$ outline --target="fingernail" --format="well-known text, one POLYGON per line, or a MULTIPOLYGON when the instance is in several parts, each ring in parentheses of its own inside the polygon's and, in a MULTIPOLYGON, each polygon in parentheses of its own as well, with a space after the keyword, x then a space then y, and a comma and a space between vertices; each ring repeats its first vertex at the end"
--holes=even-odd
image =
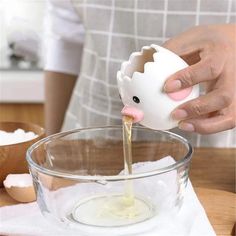
POLYGON ((185 110, 181 109, 176 109, 178 110, 173 111, 171 115, 173 119, 178 120, 182 120, 186 118, 187 118, 188 114, 185 110))
POLYGON ((183 122, 179 123, 179 129, 186 131, 193 132, 195 130, 193 125, 190 123, 183 122))
POLYGON ((174 80, 166 82, 166 84, 164 86, 164 91, 167 92, 172 92, 180 89, 181 87, 181 81, 179 80, 174 80))

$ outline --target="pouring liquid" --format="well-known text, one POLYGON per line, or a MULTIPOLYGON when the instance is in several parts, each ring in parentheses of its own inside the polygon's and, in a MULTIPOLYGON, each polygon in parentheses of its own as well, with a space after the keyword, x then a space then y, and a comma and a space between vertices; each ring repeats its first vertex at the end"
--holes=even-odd
MULTIPOLYGON (((132 137, 132 126, 133 120, 132 118, 128 116, 124 116, 123 119, 123 145, 124 165, 124 173, 125 175, 129 175, 132 174, 132 145, 131 141, 132 137)), ((129 207, 134 208, 135 201, 134 200, 134 195, 133 184, 132 180, 126 180, 125 183, 124 200, 124 204, 128 205, 126 206, 129 207)), ((130 217, 132 215, 131 213, 130 217)))
MULTIPOLYGON (((106 195, 98 195, 92 196, 81 201, 76 205, 71 214, 69 218, 77 222, 88 225, 108 227, 123 226, 132 224, 144 221, 152 217, 153 213, 153 209, 151 205, 145 200, 141 198, 136 197, 134 193, 134 186, 133 180, 124 180, 124 193, 118 194, 110 193, 106 195)), ((128 175, 132 174, 132 128, 133 118, 124 115, 123 120, 123 144, 124 166, 124 175, 128 175)))

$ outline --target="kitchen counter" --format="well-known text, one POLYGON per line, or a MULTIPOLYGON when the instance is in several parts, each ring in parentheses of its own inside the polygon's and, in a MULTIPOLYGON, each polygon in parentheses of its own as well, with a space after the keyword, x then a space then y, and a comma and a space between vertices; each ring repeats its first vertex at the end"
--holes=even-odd
POLYGON ((233 233, 234 224, 236 223, 236 205, 235 182, 235 173, 236 149, 204 148, 196 148, 192 161, 190 173, 190 178, 192 182, 199 199, 205 209, 209 219, 214 229, 218 236, 234 235, 235 236, 235 232, 233 233))
POLYGON ((28 103, 42 103, 44 100, 44 91, 43 70, 28 70, 0 69, 0 103, 23 103, 21 102, 28 103))
MULTIPOLYGON (((235 182, 235 169, 236 149, 200 148, 196 148, 192 161, 190 175, 191 180, 199 199, 204 207, 211 223, 218 236, 236 235, 233 232, 233 228, 236 221, 236 205, 235 182)), ((4 189, 0 189, 0 206, 12 205, 17 203, 7 195, 4 189)))

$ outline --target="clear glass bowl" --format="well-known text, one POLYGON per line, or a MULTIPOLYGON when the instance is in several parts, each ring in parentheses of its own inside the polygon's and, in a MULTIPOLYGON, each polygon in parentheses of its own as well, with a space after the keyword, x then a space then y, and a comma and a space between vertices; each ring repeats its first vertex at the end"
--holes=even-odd
POLYGON ((121 235, 130 235, 136 232, 145 232, 160 224, 161 220, 170 218, 177 213, 182 204, 188 177, 189 164, 192 156, 192 148, 188 141, 174 133, 163 131, 156 131, 141 127, 132 127, 132 151, 133 157, 132 174, 128 175, 124 172, 124 164, 122 130, 121 126, 79 129, 50 136, 41 140, 30 147, 27 153, 27 159, 37 195, 37 202, 44 216, 57 224, 65 227, 73 232, 94 233, 96 236, 107 232, 113 236, 117 232, 121 235))

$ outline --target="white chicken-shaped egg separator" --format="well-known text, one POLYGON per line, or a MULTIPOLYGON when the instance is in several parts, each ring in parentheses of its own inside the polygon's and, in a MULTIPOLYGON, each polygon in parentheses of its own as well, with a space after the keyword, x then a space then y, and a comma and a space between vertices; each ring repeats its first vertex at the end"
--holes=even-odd
POLYGON ((187 63, 177 55, 166 49, 157 45, 144 46, 141 51, 132 53, 128 61, 122 62, 121 69, 117 74, 117 78, 119 91, 123 104, 125 105, 121 114, 133 117, 134 122, 138 122, 144 126, 157 130, 167 130, 175 127, 178 125, 178 121, 171 119, 171 112, 178 106, 186 102, 199 96, 199 87, 198 85, 173 93, 168 94, 163 91, 163 87, 166 80, 169 76, 182 69, 188 67, 187 63))

